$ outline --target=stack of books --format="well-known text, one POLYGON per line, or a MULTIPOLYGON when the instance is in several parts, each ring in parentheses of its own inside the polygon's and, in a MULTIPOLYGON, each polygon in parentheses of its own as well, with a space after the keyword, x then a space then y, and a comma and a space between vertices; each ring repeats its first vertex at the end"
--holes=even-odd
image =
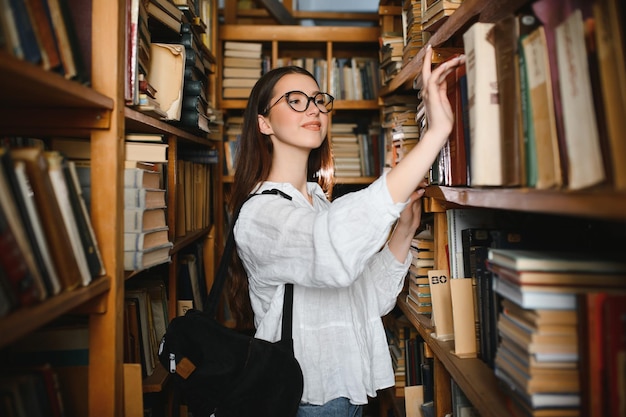
MULTIPOLYGON (((609 334, 603 335, 604 322, 616 314, 599 306, 602 298, 609 298, 616 294, 621 304, 625 300, 623 283, 626 275, 626 264, 622 258, 582 253, 503 249, 489 249, 488 267, 493 273, 493 289, 501 298, 501 311, 498 317, 497 328, 500 339, 495 358, 495 373, 505 384, 520 407, 532 414, 541 409, 543 413, 550 410, 561 415, 578 415, 583 398, 593 403, 602 403, 596 397, 602 398, 611 387, 605 384, 600 369, 607 369, 625 349, 599 352, 596 346, 605 346, 609 334), (588 385, 586 393, 581 388, 581 381, 588 385), (577 308, 587 312, 581 315, 577 308)), ((585 415, 606 415, 594 412, 585 415)))
POLYGON ((413 257, 406 279, 406 286, 408 291, 407 298, 407 304, 415 314, 432 314, 432 308, 431 295, 428 275, 428 271, 434 268, 434 240, 430 229, 425 229, 417 234, 413 239, 410 247, 410 251, 413 257))
POLYGON ((406 23, 403 27, 404 46, 403 50, 402 67, 406 66, 428 42, 429 36, 428 32, 423 31, 422 20, 422 15, 423 3, 427 3, 427 0, 418 1, 416 0, 405 1, 403 5, 403 17, 406 23))
MULTIPOLYGON (((166 193, 163 182, 162 166, 163 162, 159 157, 150 159, 146 154, 139 151, 137 155, 127 153, 124 172, 124 269, 131 271, 142 270, 171 260, 170 250, 173 245, 169 238, 169 229, 166 219, 166 193)), ((161 149, 166 149, 166 144, 161 143, 139 142, 126 141, 126 145, 139 149, 143 147, 149 150, 154 147, 161 149)), ((127 139, 149 138, 154 136, 154 140, 163 140, 161 135, 128 134, 127 139)))
POLYGON ((248 99, 253 86, 262 74, 262 43, 258 42, 224 41, 223 72, 223 78, 222 82, 223 92, 222 96, 227 99, 248 99))
POLYGON ((181 127, 185 127, 206 132, 210 132, 210 124, 213 113, 213 108, 209 105, 207 97, 208 79, 208 75, 211 63, 209 62, 208 53, 202 42, 199 29, 190 23, 183 23, 181 30, 181 42, 185 48, 185 65, 184 76, 183 99, 180 122, 178 123, 181 127))
POLYGON ((449 0, 427 1, 422 1, 421 20, 423 30, 427 32, 433 32, 437 30, 449 16, 453 14, 456 9, 463 3, 463 0, 449 0))
POLYGON ((361 148, 356 130, 358 126, 356 123, 342 123, 338 122, 331 125, 331 141, 334 164, 335 172, 335 176, 340 177, 357 177, 361 176, 362 170, 361 148))

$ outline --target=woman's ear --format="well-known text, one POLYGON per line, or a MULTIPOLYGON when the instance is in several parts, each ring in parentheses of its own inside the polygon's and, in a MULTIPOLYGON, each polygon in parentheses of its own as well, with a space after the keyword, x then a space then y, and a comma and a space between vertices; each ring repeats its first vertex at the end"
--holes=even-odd
POLYGON ((257 118, 259 130, 262 134, 266 135, 270 136, 269 135, 273 134, 273 130, 270 123, 267 120, 264 115, 258 115, 257 118))

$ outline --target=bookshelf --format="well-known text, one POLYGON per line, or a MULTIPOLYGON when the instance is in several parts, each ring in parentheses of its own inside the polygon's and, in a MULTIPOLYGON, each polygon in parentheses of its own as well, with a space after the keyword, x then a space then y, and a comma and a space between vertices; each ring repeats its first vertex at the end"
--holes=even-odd
MULTIPOLYGON (((626 227, 626 194, 611 184, 603 184, 582 190, 551 189, 543 190, 525 187, 510 188, 494 187, 483 188, 453 187, 433 185, 426 190, 425 207, 432 219, 436 245, 435 269, 448 269, 448 260, 446 254, 447 233, 446 210, 456 208, 495 209, 502 212, 521 213, 528 217, 550 215, 560 219, 577 219, 582 224, 595 221, 605 222, 623 233, 626 227)), ((435 416, 442 417, 452 412, 450 378, 455 380, 482 417, 517 415, 515 408, 492 369, 478 358, 459 358, 453 354, 453 342, 444 342, 434 338, 430 317, 416 315, 407 304, 404 293, 398 298, 398 307, 410 320, 433 352, 435 369, 435 416)), ((533 2, 522 0, 499 1, 495 0, 466 0, 432 34, 429 42, 435 47, 462 46, 462 35, 473 22, 495 22, 533 2)), ((400 92, 412 91, 416 79, 421 73, 425 51, 421 50, 380 92, 381 98, 400 92)), ((403 411, 394 406, 395 398, 390 394, 384 393, 385 406, 404 416, 403 411)), ((546 227, 544 233, 548 236, 553 231, 546 227)), ((581 408, 580 415, 586 415, 585 409, 581 408)), ((618 247, 623 248, 623 242, 618 247)))
MULTIPOLYGON (((0 130, 3 136, 25 136, 41 138, 47 143, 50 137, 67 137, 89 141, 92 155, 98 155, 91 159, 91 219, 107 273, 87 286, 53 296, 34 306, 19 308, 0 318, 0 350, 7 348, 29 334, 66 315, 86 317, 89 333, 89 361, 87 365, 85 395, 77 392, 73 401, 83 402, 84 415, 103 417, 123 416, 125 401, 139 402, 139 398, 125 398, 123 363, 123 316, 125 284, 139 274, 124 270, 124 247, 123 243, 124 221, 124 136, 126 132, 162 133, 168 142, 167 189, 168 221, 170 228, 172 262, 167 267, 167 284, 170 289, 168 310, 171 318, 176 317, 177 254, 195 242, 221 235, 221 210, 211 213, 212 224, 174 239, 175 207, 181 191, 176 189, 176 170, 179 150, 187 147, 218 148, 219 134, 202 134, 180 128, 125 106, 124 93, 124 80, 126 72, 125 39, 125 1, 87 0, 91 23, 80 28, 91 32, 80 34, 91 39, 91 84, 85 85, 17 58, 0 48, 0 112, 0 130)), ((141 385, 130 391, 149 393, 167 390, 167 372, 159 369, 141 385)), ((221 167, 216 163, 212 168, 210 189, 215 209, 222 205, 221 167)), ((215 43, 217 20, 217 1, 210 0, 211 17, 209 38, 215 43)), ((209 94, 215 94, 214 68, 209 79, 209 94)), ((207 261, 213 262, 215 258, 211 255, 207 261)))
MULTIPOLYGON (((337 58, 348 58, 356 55, 376 59, 378 55, 378 41, 380 31, 378 27, 326 26, 264 25, 252 24, 221 24, 218 33, 218 46, 222 48, 225 41, 259 42, 263 44, 262 54, 269 62, 269 68, 276 68, 283 59, 308 57, 322 59, 330 63, 337 58)), ((331 122, 344 116, 351 118, 378 118, 379 107, 376 99, 358 100, 347 100, 339 98, 334 101, 334 108, 331 114, 331 122)), ((221 85, 223 66, 218 66, 217 85, 219 107, 225 111, 226 123, 229 115, 241 114, 246 105, 246 99, 229 99, 221 95, 221 85)), ((367 185, 375 179, 367 176, 338 178, 338 183, 358 184, 367 185)), ((332 75, 332 66, 328 65, 325 71, 326 79, 330 80, 332 75)), ((224 183, 232 182, 232 176, 224 176, 224 183)), ((222 54, 223 50, 218 50, 218 54, 222 54)), ((332 133, 328 134, 332 141, 332 133)))

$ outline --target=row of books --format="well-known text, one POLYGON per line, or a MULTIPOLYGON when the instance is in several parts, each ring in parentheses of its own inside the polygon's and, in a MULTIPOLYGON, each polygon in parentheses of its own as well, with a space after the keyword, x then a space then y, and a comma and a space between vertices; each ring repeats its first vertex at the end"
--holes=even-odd
POLYGON ((25 60, 48 71, 55 72, 68 79, 72 79, 85 84, 89 84, 91 76, 90 72, 91 50, 91 3, 73 0, 30 0, 28 1, 5 1, 1 7, 0 20, 0 36, 3 40, 0 44, 0 48, 16 58, 25 60))
POLYGON ((127 59, 128 65, 125 89, 125 97, 127 105, 135 106, 139 110, 198 133, 210 133, 210 124, 217 118, 213 104, 208 101, 208 76, 212 69, 211 53, 206 43, 206 33, 207 27, 201 17, 209 6, 182 4, 175 4, 168 0, 155 0, 148 2, 128 0, 130 13, 127 22, 127 59))
POLYGON ((619 190, 626 188, 626 171, 621 162, 626 156, 626 149, 620 139, 623 131, 624 99, 614 91, 626 88, 623 47, 613 45, 607 40, 619 35, 619 23, 613 22, 609 1, 600 3, 592 10, 569 1, 558 4, 540 0, 526 10, 493 23, 472 25, 464 35, 464 51, 468 59, 466 67, 460 68, 447 82, 457 87, 448 92, 455 109, 457 130, 445 155, 439 161, 449 173, 444 176, 433 174, 434 181, 442 185, 465 186, 523 186, 541 189, 584 189, 596 186, 609 185, 619 190), (493 33, 495 43, 486 40, 493 33), (589 25, 593 21, 607 24, 589 25), (596 28, 589 33, 585 28, 596 28))
MULTIPOLYGON (((626 300, 626 264, 615 246, 603 241, 612 234, 605 224, 591 221, 584 226, 570 219, 556 219, 552 216, 534 216, 532 225, 523 213, 507 213, 486 209, 447 209, 447 256, 449 264, 442 270, 427 269, 434 331, 433 337, 440 340, 453 340, 453 354, 460 357, 478 357, 492 368, 524 415, 606 415, 618 408, 624 388, 617 375, 619 357, 626 351, 623 307, 626 300)), ((414 315, 421 314, 408 299, 413 275, 407 275, 407 305, 414 315)), ((415 238, 411 250, 414 261, 421 259, 415 238)))
POLYGON ((63 292, 89 285, 94 279, 105 274, 104 266, 87 207, 83 198, 75 164, 58 151, 44 150, 42 141, 33 146, 23 147, 1 147, 0 152, 0 215, 2 235, 1 267, 0 282, 1 316, 17 308, 40 302, 63 292))

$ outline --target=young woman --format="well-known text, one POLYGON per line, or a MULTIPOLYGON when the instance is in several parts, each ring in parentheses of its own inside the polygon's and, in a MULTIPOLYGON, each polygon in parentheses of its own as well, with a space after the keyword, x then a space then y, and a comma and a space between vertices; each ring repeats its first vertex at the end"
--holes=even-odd
POLYGON ((411 259, 409 245, 420 223, 424 177, 451 132, 453 115, 446 96, 445 76, 465 59, 460 57, 441 65, 431 72, 432 49, 428 47, 422 72, 429 128, 420 142, 399 164, 363 190, 347 194, 331 202, 326 197, 333 184, 332 152, 327 135, 334 98, 321 91, 312 74, 298 67, 277 68, 262 76, 253 89, 245 112, 243 131, 240 140, 231 199, 234 208, 250 194, 276 188, 291 196, 291 200, 275 195, 252 198, 242 207, 235 229, 239 271, 231 284, 231 309, 244 321, 251 306, 257 338, 273 341, 280 340, 284 283, 294 283, 293 322, 294 351, 303 371, 304 391, 298 416, 361 416, 363 405, 381 389, 394 385, 394 375, 381 317, 393 309, 411 259))

